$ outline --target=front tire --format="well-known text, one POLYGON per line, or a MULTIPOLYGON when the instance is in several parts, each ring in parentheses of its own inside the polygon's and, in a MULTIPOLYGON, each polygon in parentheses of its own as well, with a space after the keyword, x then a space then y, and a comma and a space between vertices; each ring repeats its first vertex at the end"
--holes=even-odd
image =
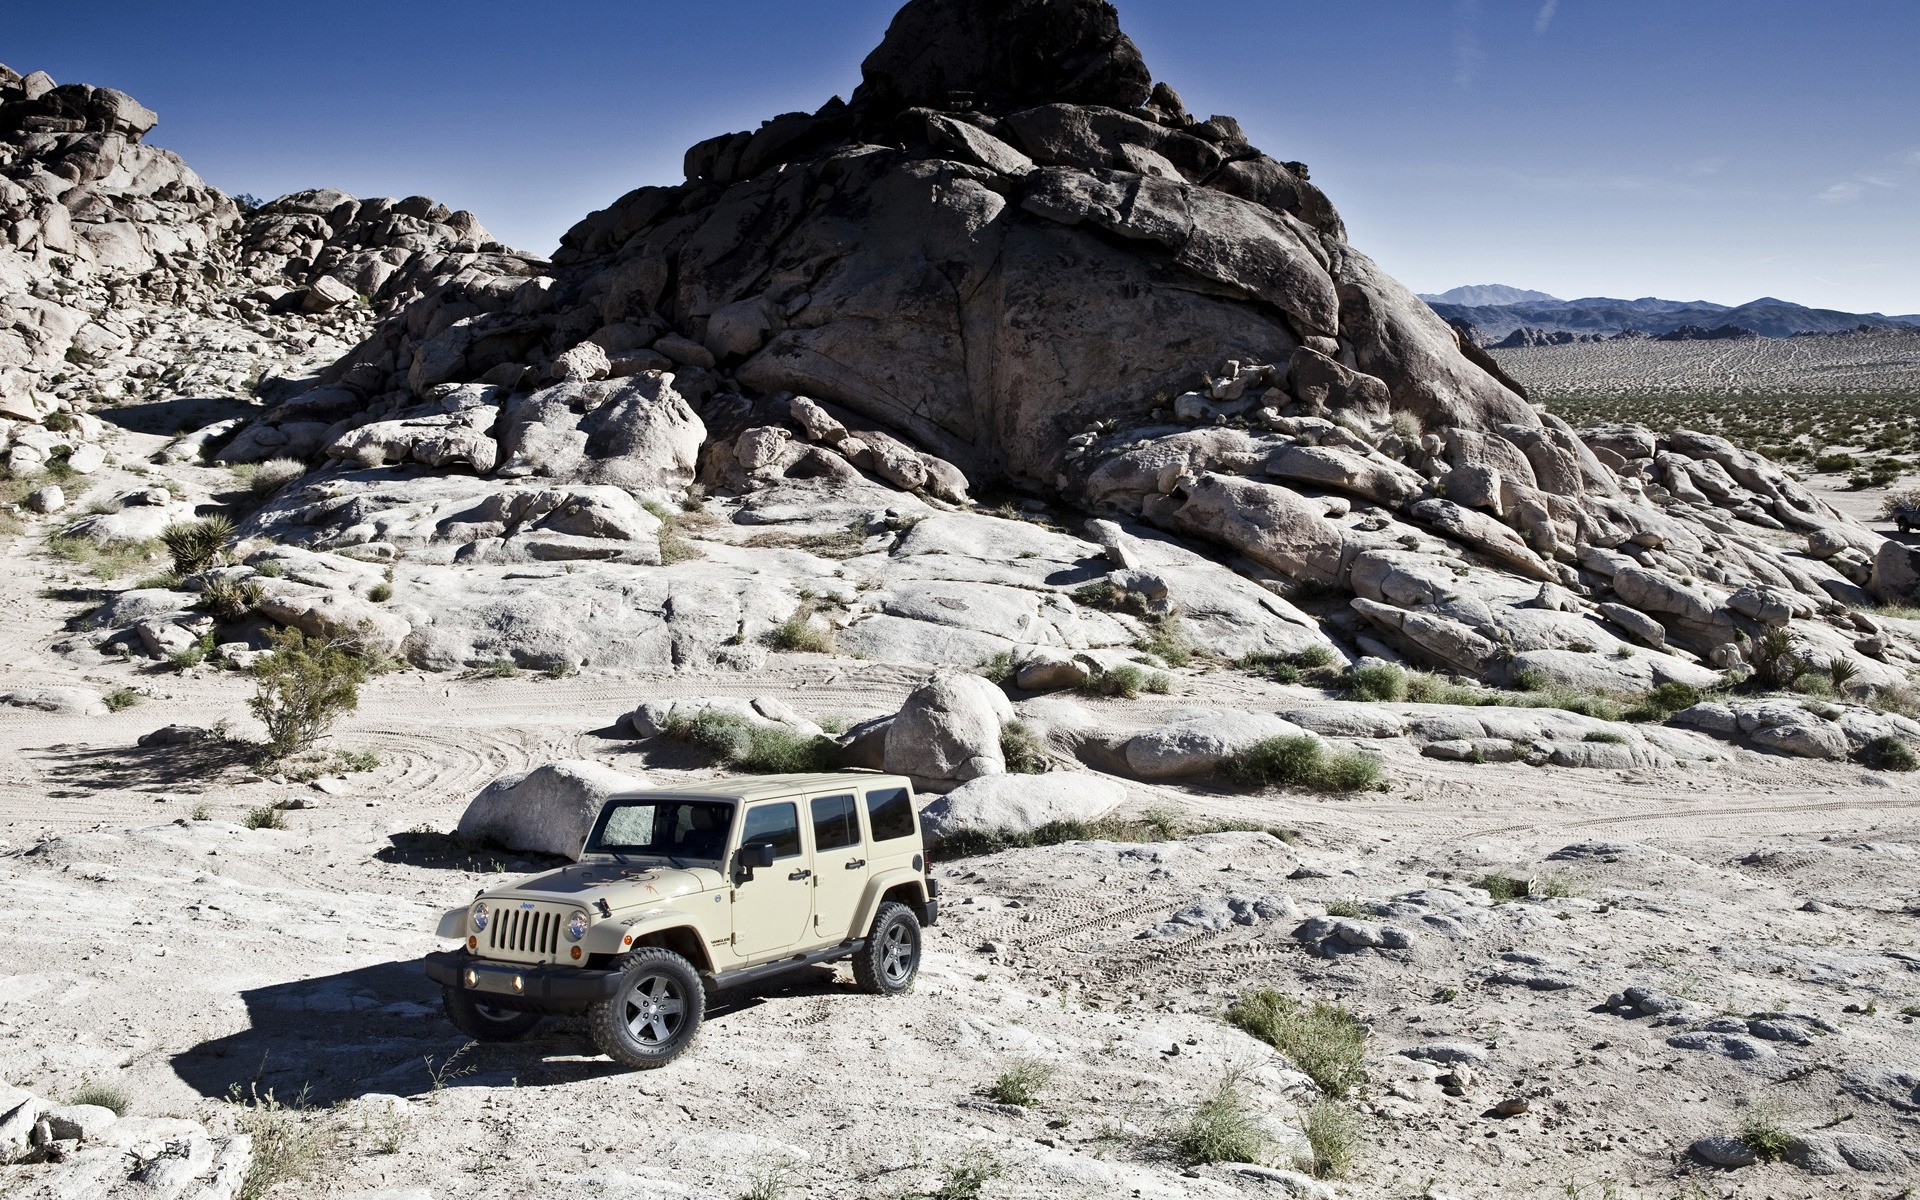
POLYGON ((451 1023, 462 1033, 472 1039, 483 1042, 504 1042, 516 1040, 524 1036, 540 1023, 543 1014, 488 1006, 478 1002, 467 991, 449 986, 443 988, 443 1008, 451 1023))
POLYGON ((920 965, 922 936, 920 925, 912 910, 902 903, 888 901, 879 906, 868 939, 852 960, 856 982, 861 990, 870 994, 896 995, 910 991, 920 965))
POLYGON ((587 1012, 588 1029, 596 1047, 615 1061, 636 1069, 658 1069, 679 1055, 692 1040, 704 1018, 705 988, 697 972, 684 957, 660 947, 643 947, 624 956, 614 964, 620 972, 618 991, 612 999, 595 1003, 587 1012))

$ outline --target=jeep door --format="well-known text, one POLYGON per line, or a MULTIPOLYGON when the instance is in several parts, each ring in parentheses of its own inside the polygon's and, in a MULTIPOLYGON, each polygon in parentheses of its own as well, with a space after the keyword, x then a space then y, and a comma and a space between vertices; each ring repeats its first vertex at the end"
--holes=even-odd
POLYGON ((755 803, 744 808, 737 847, 769 842, 774 848, 774 865, 755 869, 751 879, 737 879, 734 889, 733 920, 733 954, 740 959, 757 960, 778 957, 807 937, 811 922, 813 895, 813 871, 801 827, 801 799, 794 798, 755 803))
POLYGON ((850 791, 813 795, 808 800, 814 848, 815 879, 813 924, 816 937, 823 942, 836 942, 865 931, 853 931, 851 926, 862 898, 868 876, 866 850, 855 794, 850 791))

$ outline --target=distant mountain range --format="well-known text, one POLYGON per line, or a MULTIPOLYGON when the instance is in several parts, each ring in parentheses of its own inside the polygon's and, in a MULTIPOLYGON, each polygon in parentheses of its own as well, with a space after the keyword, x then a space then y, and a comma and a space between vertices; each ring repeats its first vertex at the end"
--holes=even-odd
POLYGON ((1475 341, 1484 346, 1531 345, 1605 338, 1619 335, 1686 338, 1751 336, 1784 337, 1802 334, 1849 332, 1865 327, 1920 327, 1920 314, 1890 316, 1879 313, 1854 313, 1812 308, 1767 296, 1735 307, 1704 301, 1675 301, 1649 297, 1632 300, 1598 297, 1564 300, 1541 292, 1491 284, 1463 286, 1438 294, 1421 296, 1444 320, 1467 329, 1475 341))

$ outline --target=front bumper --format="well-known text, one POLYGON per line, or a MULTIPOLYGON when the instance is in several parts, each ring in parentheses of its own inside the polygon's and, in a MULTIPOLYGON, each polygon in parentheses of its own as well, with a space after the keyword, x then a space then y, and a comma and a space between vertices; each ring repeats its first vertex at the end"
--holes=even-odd
POLYGON ((439 951, 427 954, 422 963, 429 978, 449 988, 465 991, 489 1005, 525 1011, 556 1012, 578 1012, 595 1002, 612 998, 618 988, 618 972, 553 965, 519 965, 482 959, 461 951, 439 951))

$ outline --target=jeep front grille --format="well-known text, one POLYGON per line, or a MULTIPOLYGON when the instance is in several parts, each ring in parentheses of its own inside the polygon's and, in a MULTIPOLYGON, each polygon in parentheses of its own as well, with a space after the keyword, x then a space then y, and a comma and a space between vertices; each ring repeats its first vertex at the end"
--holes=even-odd
POLYGON ((557 959, 561 928, 569 912, 543 906, 531 908, 507 907, 503 903, 496 911, 486 935, 486 957, 525 961, 546 961, 557 959))

